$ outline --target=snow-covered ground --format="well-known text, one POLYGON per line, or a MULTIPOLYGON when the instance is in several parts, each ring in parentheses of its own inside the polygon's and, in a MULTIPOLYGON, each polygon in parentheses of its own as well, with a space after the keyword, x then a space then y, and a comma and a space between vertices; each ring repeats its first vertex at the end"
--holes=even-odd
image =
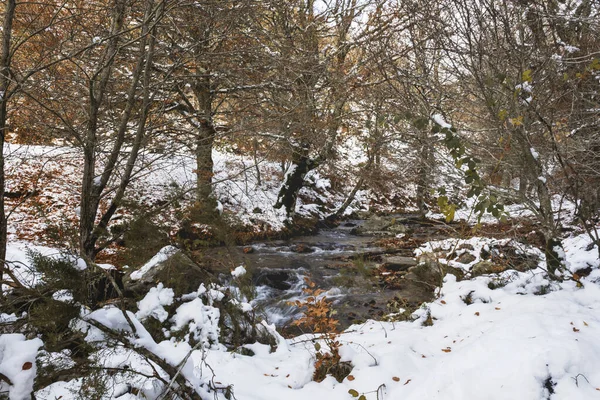
MULTIPOLYGON (((158 399, 169 379, 164 371, 144 358, 136 348, 151 351, 179 370, 205 399, 225 399, 229 389, 238 400, 313 399, 347 400, 357 393, 367 399, 541 399, 597 399, 600 393, 600 272, 597 251, 584 234, 564 239, 566 257, 571 271, 591 267, 592 273, 578 282, 569 279, 559 283, 548 280, 542 267, 522 273, 512 270, 461 281, 447 274, 436 301, 420 306, 410 322, 381 322, 372 320, 351 327, 338 336, 342 361, 351 362, 352 372, 340 383, 330 376, 320 383, 313 381, 316 341, 327 347, 318 336, 305 335, 285 340, 270 325, 262 324, 260 328, 277 342, 277 348, 258 343, 245 345, 254 355, 229 351, 218 342, 220 313, 216 306, 219 301, 232 301, 243 313, 252 313, 251 307, 239 292, 231 300, 223 295, 227 288, 201 286, 198 291, 174 300, 172 290, 159 284, 138 303, 139 311, 127 313, 136 330, 135 336, 120 310, 111 305, 92 312, 83 310, 80 318, 72 322, 98 350, 94 356, 100 365, 122 371, 106 375, 104 399, 158 399), (92 320, 122 332, 133 349, 107 345, 104 334, 92 325, 92 320), (151 316, 171 325, 164 333, 167 339, 157 342, 141 323, 151 316), (175 301, 180 305, 170 313, 165 309, 175 301)), ((0 336, 0 370, 14 385, 1 384, 0 391, 9 391, 11 400, 27 399, 36 371, 36 358, 57 367, 72 365, 68 353, 45 353, 40 340, 15 334, 0 336)), ((508 240, 473 238, 465 241, 450 240, 427 243, 417 252, 448 251, 466 243, 473 254, 497 244, 507 245, 508 240)), ((81 378, 65 382, 57 382, 35 393, 36 399, 73 399, 85 383, 81 378)), ((11 257, 25 263, 21 248, 10 247, 11 257)), ((22 316, 2 314, 0 321, 10 321, 22 316)), ((245 269, 237 268, 232 274, 235 279, 244 275, 245 269)), ((540 253, 526 248, 525 252, 540 253)))
MULTIPOLYGON (((79 150, 67 147, 7 145, 5 151, 7 155, 7 191, 12 195, 6 200, 9 213, 9 240, 25 240, 42 244, 63 245, 68 232, 76 228, 78 217, 80 182, 82 171, 82 156, 79 150)), ((281 230, 286 219, 285 210, 274 208, 284 172, 279 163, 260 159, 257 167, 252 157, 215 149, 213 153, 214 167, 214 192, 225 213, 240 224, 259 230, 281 230)), ((183 199, 190 199, 195 183, 196 160, 188 154, 142 154, 139 164, 144 166, 137 172, 128 192, 129 198, 144 207, 158 207, 181 193, 183 199)), ((332 190, 331 182, 318 171, 313 169, 306 177, 306 185, 300 192, 296 211, 298 215, 322 218, 335 211, 343 202, 350 191, 355 177, 347 176, 343 190, 332 190)), ((368 209, 370 200, 367 192, 359 191, 353 204, 347 209, 346 213, 368 209)), ((177 226, 176 212, 171 207, 156 216, 158 222, 170 226, 177 226)), ((351 169, 351 164, 361 160, 356 153, 340 161, 340 169, 351 169)), ((129 218, 135 211, 124 207, 113 218, 129 218)))
MULTIPOLYGON (((474 267, 490 249, 506 246, 538 261, 538 267, 526 272, 508 270, 461 281, 447 274, 434 302, 423 304, 408 322, 367 321, 338 335, 342 360, 350 363, 353 371, 340 383, 330 376, 320 383, 313 380, 317 344, 327 349, 322 337, 309 334, 285 340, 272 325, 258 321, 257 328, 277 346, 253 343, 232 351, 220 343, 220 303, 228 302, 242 314, 252 315, 254 302, 235 287, 200 286, 198 290, 177 298, 172 289, 159 282, 126 314, 111 304, 92 311, 81 305, 81 316, 71 321, 71 329, 80 331, 94 350, 90 358, 98 368, 86 377, 52 383, 34 393, 38 400, 103 399, 161 399, 173 380, 162 366, 177 371, 203 399, 275 400, 284 399, 399 399, 482 399, 600 399, 600 261, 589 237, 577 231, 563 240, 567 269, 563 283, 548 280, 542 252, 514 240, 480 237, 431 241, 417 249, 417 257, 429 254, 441 263, 464 270, 468 279, 474 267), (119 340, 109 340, 98 324, 120 334, 119 340), (160 323, 162 335, 145 326, 152 318, 160 323), (590 275, 572 278, 571 274, 584 270, 590 275), (102 388, 101 393, 89 392, 94 384, 102 388), (148 353, 158 358, 149 362, 148 353)), ((48 235, 77 221, 80 155, 68 148, 30 146, 9 149, 9 192, 24 194, 38 192, 24 208, 17 197, 8 201, 11 209, 7 260, 18 279, 33 287, 44 278, 33 269, 27 254, 28 247, 49 256, 64 257, 58 249, 38 244, 54 243, 48 235)), ((285 218, 284 211, 273 209, 284 172, 277 163, 264 161, 259 164, 261 184, 251 158, 215 150, 215 193, 225 213, 246 225, 267 229, 282 229, 285 218)), ((40 338, 14 333, 0 335, 0 397, 7 392, 10 400, 29 399, 36 375, 46 366, 58 371, 76 365, 69 350, 50 354, 40 338)), ((145 155, 148 167, 131 186, 137 200, 148 206, 162 202, 174 193, 193 189, 195 161, 187 155, 145 155)), ((355 144, 339 152, 349 163, 344 190, 334 191, 332 182, 318 171, 311 172, 299 199, 298 214, 322 217, 340 205, 352 186, 357 164, 365 160, 355 144)), ((167 246, 131 277, 140 277, 176 251, 167 246)), ((367 210, 376 193, 361 191, 347 212, 367 210)), ((574 206, 557 198, 554 206, 566 223, 574 206)), ((0 309, 0 326, 27 319, 27 315, 5 314, 0 309)), ((457 219, 474 221, 468 200, 456 214, 457 219)), ((507 208, 511 216, 529 217, 531 213, 518 204, 507 208)), ((247 273, 241 265, 232 272, 233 285, 247 273)), ((72 302, 72 295, 57 292, 54 300, 72 302)), ((174 216, 166 213, 161 222, 171 225, 174 216)), ((77 268, 85 268, 77 258, 72 258, 77 268)), ((129 217, 126 209, 119 216, 129 217)))

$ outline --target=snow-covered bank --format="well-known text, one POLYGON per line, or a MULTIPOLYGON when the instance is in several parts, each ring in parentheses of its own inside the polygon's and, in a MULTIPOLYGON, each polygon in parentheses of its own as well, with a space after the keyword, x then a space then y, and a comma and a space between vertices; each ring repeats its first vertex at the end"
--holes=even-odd
MULTIPOLYGON (((342 360, 351 362, 354 370, 341 384, 330 376, 320 383, 312 382, 314 347, 313 336, 307 335, 281 342, 275 352, 270 352, 270 346, 258 344, 246 345, 255 355, 248 356, 214 347, 205 352, 194 350, 185 370, 198 377, 207 376, 225 386, 231 385, 236 398, 261 400, 321 398, 345 400, 352 398, 348 390, 364 393, 367 399, 381 398, 394 399, 590 399, 597 398, 600 384, 600 347, 597 338, 600 333, 600 274, 598 270, 584 280, 584 287, 580 288, 573 282, 550 284, 541 270, 524 273, 508 271, 500 275, 459 282, 451 274, 446 277, 442 290, 442 296, 433 303, 424 305, 416 314, 416 321, 398 323, 370 321, 350 328, 340 336, 342 360), (423 326, 426 320, 434 321, 432 326, 423 326), (496 289, 489 289, 491 281, 496 289)), ((71 398, 65 388, 78 389, 79 381, 59 382, 36 394, 37 399, 71 398)), ((191 348, 183 342, 175 354, 176 342, 168 341, 156 345, 164 349, 174 347, 170 354, 181 360, 191 348)), ((117 366, 129 365, 131 369, 141 368, 144 363, 132 356, 120 357, 117 366)), ((110 355, 105 362, 111 365, 117 355, 110 355)), ((125 398, 134 399, 140 398, 129 393, 125 398)), ((223 392, 215 398, 225 398, 223 392)), ((117 398, 108 394, 104 398, 117 398)))
MULTIPOLYGON (((8 206, 12 211, 9 220, 9 236, 11 240, 24 240, 56 245, 60 233, 76 227, 78 216, 80 182, 82 174, 82 153, 76 148, 48 146, 28 146, 8 145, 6 149, 7 155, 7 191, 13 196, 6 199, 8 206), (27 201, 23 203, 23 196, 28 196, 27 201)), ((223 209, 223 213, 233 224, 257 231, 279 231, 284 228, 286 219, 285 210, 274 208, 284 172, 280 163, 263 159, 256 165, 254 158, 214 148, 213 152, 214 168, 214 195, 223 209)), ((128 191, 126 204, 147 210, 161 206, 179 196, 181 200, 176 202, 180 208, 172 207, 165 209, 155 217, 158 224, 176 227, 180 219, 182 208, 193 203, 192 195, 196 182, 196 162, 191 154, 168 154, 148 153, 142 155, 139 167, 128 191)), ((324 218, 341 206, 352 187, 354 177, 342 183, 342 187, 334 190, 330 180, 319 171, 313 170, 306 177, 305 186, 299 194, 296 215, 308 218, 324 218)), ((360 190, 346 213, 369 209, 370 198, 367 191, 360 190)), ((118 223, 132 217, 134 210, 125 206, 112 218, 118 223)), ((341 162, 342 168, 351 169, 354 159, 341 162)))
MULTIPOLYGON (((89 344, 96 349, 90 357, 98 368, 95 375, 54 383, 36 392, 36 399, 76 399, 81 390, 101 379, 102 399, 159 399, 171 378, 161 366, 143 357, 143 351, 151 352, 182 374, 202 398, 227 399, 232 394, 238 399, 270 400, 281 399, 350 399, 357 393, 368 399, 524 399, 596 399, 600 388, 600 275, 596 251, 584 234, 564 239, 567 261, 572 269, 589 268, 591 273, 577 281, 552 282, 542 268, 521 272, 511 270, 460 281, 453 275, 447 275, 435 301, 424 304, 413 314, 413 320, 402 322, 369 321, 351 327, 338 336, 342 360, 351 363, 352 372, 340 383, 330 376, 320 383, 313 381, 316 341, 327 345, 317 336, 309 334, 285 340, 270 326, 257 322, 263 334, 272 338, 272 344, 251 343, 243 346, 245 350, 230 351, 220 343, 219 302, 229 303, 245 314, 253 312, 250 302, 234 287, 202 286, 195 292, 174 299, 173 291, 159 283, 127 315, 135 329, 134 333, 120 310, 113 305, 107 305, 91 313, 83 308, 81 316, 72 322, 72 328, 84 333, 89 344), (97 322, 119 334, 125 342, 116 345, 97 326, 97 322), (161 321, 162 335, 145 327, 148 318, 161 321)), ((485 238, 472 238, 460 241, 454 239, 427 243, 418 252, 442 252, 460 247, 476 254, 508 241, 485 238)), ((17 373, 13 350, 0 354, 0 372, 18 381, 19 394, 31 386, 35 372, 17 373)), ((36 356, 42 367, 67 368, 73 365, 69 352, 49 353, 42 350, 36 356)), ((39 339, 27 340, 21 335, 5 335, 2 340, 25 346, 32 361, 42 343, 39 339)), ((27 316, 2 314, 1 322, 8 323, 27 316)), ((25 261, 22 248, 12 246, 12 257, 25 261)), ((231 273, 235 280, 244 275, 245 269, 238 267, 231 273)), ((24 398, 11 394, 11 400, 24 398)), ((536 252, 523 246, 525 252, 536 252)), ((3 390, 11 389, 4 383, 3 390)))

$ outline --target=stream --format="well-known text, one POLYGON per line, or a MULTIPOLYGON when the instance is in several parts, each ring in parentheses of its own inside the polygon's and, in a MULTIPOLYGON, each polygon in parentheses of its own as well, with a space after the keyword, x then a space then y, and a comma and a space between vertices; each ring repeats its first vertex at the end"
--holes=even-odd
POLYGON ((399 279, 399 284, 390 284, 385 281, 386 274, 406 274, 408 269, 416 264, 414 249, 427 240, 434 240, 447 237, 439 225, 426 222, 411 214, 401 214, 384 218, 393 220, 391 226, 382 231, 363 229, 372 222, 361 220, 348 221, 333 229, 322 229, 317 235, 296 237, 291 239, 256 244, 239 248, 240 255, 245 265, 252 271, 257 294, 252 304, 265 312, 269 323, 274 323, 280 328, 285 328, 302 314, 297 307, 289 303, 308 297, 302 290, 305 286, 305 277, 316 283, 316 287, 325 291, 324 295, 330 300, 341 329, 360 322, 395 312, 401 312, 400 305, 416 307, 431 297, 431 291, 399 279), (383 247, 382 242, 387 240, 387 246, 383 247))

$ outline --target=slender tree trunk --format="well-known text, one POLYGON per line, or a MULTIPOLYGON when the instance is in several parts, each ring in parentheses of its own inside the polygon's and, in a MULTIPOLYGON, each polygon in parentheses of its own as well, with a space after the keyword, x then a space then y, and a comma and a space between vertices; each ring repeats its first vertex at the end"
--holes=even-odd
POLYGON ((211 73, 206 64, 206 58, 210 51, 211 31, 210 27, 204 24, 199 29, 202 35, 195 49, 195 61, 198 74, 193 84, 193 90, 197 103, 197 131, 196 146, 197 202, 202 214, 206 217, 216 216, 216 200, 213 195, 212 179, 214 174, 214 165, 212 154, 216 133, 213 122, 213 99, 211 73))
POLYGON ((261 178, 261 172, 259 167, 258 154, 258 147, 259 149, 258 141, 255 137, 253 140, 253 155, 255 171, 256 171, 257 186, 261 186, 262 179, 261 178))
MULTIPOLYGON (((153 62, 155 50, 155 42, 154 30, 148 36, 151 14, 153 10, 154 1, 148 0, 145 19, 147 22, 142 29, 142 37, 140 41, 140 54, 133 75, 126 107, 121 117, 120 130, 114 147, 112 156, 120 152, 124 141, 125 131, 130 120, 131 112, 137 99, 136 90, 140 79, 143 75, 141 102, 141 112, 138 119, 137 128, 132 147, 129 153, 124 171, 121 176, 119 184, 108 208, 101 217, 99 222, 93 229, 89 242, 94 259, 100 251, 113 242, 115 238, 110 238, 98 247, 97 243, 101 235, 106 232, 111 218, 121 205, 125 192, 131 181, 134 168, 144 141, 152 98, 150 88, 153 62), (149 36, 149 44, 147 44, 149 36)), ((111 157, 105 167, 100 184, 99 190, 103 190, 113 174, 116 163, 117 157, 111 157)))
POLYGON ((418 163, 416 189, 416 200, 417 206, 422 217, 426 215, 428 210, 426 204, 427 193, 431 179, 430 175, 431 169, 431 147, 428 142, 427 134, 427 130, 421 130, 419 134, 419 139, 420 145, 417 163, 418 163))
MULTIPOLYGON (((12 36, 12 28, 16 6, 16 0, 7 0, 5 7, 5 16, 3 24, 3 31, 2 52, 0 62, 0 282, 3 280, 3 271, 5 267, 7 240, 7 221, 5 211, 4 197, 5 191, 5 172, 4 165, 5 161, 4 154, 5 137, 8 129, 8 109, 7 104, 9 100, 9 96, 10 72, 9 68, 11 60, 10 51, 12 36)), ((2 287, 0 283, 0 295, 2 291, 2 287)))
POLYGON ((212 183, 214 164, 212 153, 215 137, 215 129, 209 121, 201 121, 197 139, 196 147, 197 201, 202 211, 210 214, 214 213, 216 206, 216 200, 213 195, 212 183))
POLYGON ((518 137, 522 146, 525 163, 525 168, 528 172, 528 177, 530 181, 535 182, 536 191, 539 203, 538 214, 538 219, 542 226, 542 232, 545 242, 545 253, 547 265, 547 269, 551 277, 556 277, 558 272, 564 268, 564 261, 562 257, 563 250, 561 241, 558 235, 558 227, 554 217, 554 212, 552 208, 552 201, 550 192, 544 176, 543 166, 540 159, 532 154, 531 145, 528 140, 528 136, 524 129, 518 129, 518 137))
POLYGON ((350 193, 342 205, 332 215, 328 217, 330 219, 337 218, 343 215, 346 210, 354 199, 358 191, 362 188, 364 184, 365 178, 364 173, 358 180, 350 193))
POLYGON ((83 147, 84 157, 84 168, 83 173, 80 206, 80 221, 79 228, 81 257, 91 262, 94 257, 94 247, 93 232, 103 184, 96 177, 96 152, 98 144, 97 133, 101 107, 106 93, 106 89, 110 78, 115 57, 119 49, 119 36, 124 22, 126 5, 124 0, 115 0, 110 33, 111 35, 105 52, 96 71, 89 82, 89 94, 88 117, 83 147))

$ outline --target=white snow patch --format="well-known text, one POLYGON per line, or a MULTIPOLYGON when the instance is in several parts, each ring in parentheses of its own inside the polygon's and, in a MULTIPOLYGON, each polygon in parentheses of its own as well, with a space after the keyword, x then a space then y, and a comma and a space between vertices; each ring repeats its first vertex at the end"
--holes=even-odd
POLYGON ((33 385, 36 374, 36 357, 38 350, 43 344, 42 340, 35 338, 27 341, 23 334, 2 334, 0 337, 0 373, 7 377, 13 384, 9 385, 4 380, 0 380, 0 392, 8 392, 9 400, 29 400, 33 389, 33 385))
POLYGON ((131 280, 139 280, 149 271, 156 265, 165 261, 176 253, 179 250, 175 247, 170 245, 162 248, 152 259, 142 266, 139 270, 135 271, 131 274, 131 280))
POLYGON ((159 283, 156 287, 151 288, 144 298, 140 301, 137 304, 139 310, 136 314, 137 318, 142 321, 149 317, 153 317, 163 323, 168 318, 168 314, 164 307, 172 304, 174 299, 174 291, 170 288, 164 288, 163 284, 159 283))
POLYGON ((451 124, 447 123, 441 114, 434 114, 433 113, 432 118, 435 123, 443 128, 451 128, 452 126, 451 124))
POLYGON ((234 277, 240 277, 246 274, 246 269, 241 265, 237 267, 232 271, 231 270, 231 275, 234 277))
POLYGON ((531 153, 534 159, 538 160, 539 158, 539 154, 532 146, 530 149, 530 153, 531 153))

